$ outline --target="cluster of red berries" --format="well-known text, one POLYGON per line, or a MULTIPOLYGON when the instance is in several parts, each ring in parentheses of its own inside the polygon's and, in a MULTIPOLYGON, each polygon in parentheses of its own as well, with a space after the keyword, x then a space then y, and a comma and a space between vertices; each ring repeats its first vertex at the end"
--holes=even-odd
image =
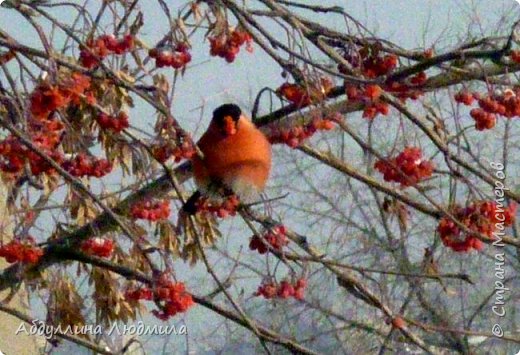
POLYGON ((309 82, 304 84, 288 83, 287 82, 281 85, 276 91, 279 95, 283 97, 294 105, 299 108, 307 106, 313 103, 319 102, 326 98, 333 88, 333 83, 331 79, 327 77, 323 77, 314 82, 309 82))
POLYGON ((475 121, 475 126, 476 130, 481 131, 489 129, 492 129, 496 124, 496 115, 485 111, 479 108, 475 108, 470 111, 471 118, 472 117, 475 121))
MULTIPOLYGON (((43 173, 54 175, 55 171, 50 164, 37 154, 28 148, 15 136, 10 135, 0 142, 0 170, 13 174, 18 174, 23 170, 24 164, 28 164, 33 175, 39 175, 43 173)), ((42 119, 31 117, 28 121, 28 134, 34 144, 43 152, 59 164, 63 161, 63 155, 55 148, 60 144, 64 126, 62 122, 56 118, 42 119)))
POLYGON ((113 251, 114 247, 114 242, 110 239, 103 238, 99 237, 95 237, 84 241, 81 245, 81 249, 84 253, 100 257, 110 257, 113 251))
POLYGON ((503 116, 509 118, 520 116, 520 88, 508 89, 495 93, 485 97, 481 97, 480 93, 470 93, 465 90, 463 90, 455 95, 454 98, 456 102, 469 106, 475 101, 476 99, 480 108, 473 108, 470 112, 471 117, 475 120, 475 128, 480 131, 493 128, 496 124, 497 115, 503 116))
POLYGON ((153 222, 169 218, 170 212, 170 202, 167 200, 154 200, 153 199, 139 202, 133 205, 131 209, 131 217, 135 219, 144 219, 153 222))
POLYGON ((256 296, 262 296, 267 299, 271 299, 276 298, 286 299, 290 297, 300 300, 304 300, 304 293, 307 286, 307 280, 304 278, 300 278, 293 284, 286 280, 283 281, 278 284, 272 281, 263 283, 259 286, 257 290, 254 294, 256 296))
MULTIPOLYGON (((61 79, 59 85, 51 85, 47 82, 40 83, 30 96, 30 108, 31 116, 28 120, 28 135, 36 146, 59 164, 63 161, 63 155, 56 149, 60 143, 64 128, 64 124, 53 114, 56 110, 64 109, 71 104, 79 104, 82 98, 91 103, 96 102, 90 89, 91 83, 89 77, 73 72, 69 77, 61 79)), ((37 175, 44 173, 52 174, 56 171, 41 157, 27 148, 15 136, 9 136, 0 143, 0 155, 3 159, 0 163, 0 170, 15 174, 21 172, 25 163, 29 164, 32 174, 37 175)))
POLYGON ((203 197, 198 200, 196 204, 197 212, 205 213, 209 213, 214 215, 220 218, 225 218, 229 216, 235 216, 238 208, 240 204, 239 198, 235 195, 231 195, 226 197, 220 202, 212 201, 208 199, 203 197))
POLYGON ((160 68, 169 66, 175 69, 179 69, 184 67, 190 62, 192 58, 189 52, 189 48, 187 44, 183 43, 178 43, 174 49, 162 48, 154 48, 149 51, 149 56, 155 59, 157 68, 160 68))
POLYGON ((516 97, 516 93, 509 89, 504 95, 494 95, 479 99, 478 102, 479 106, 486 112, 491 113, 502 115, 510 118, 520 113, 520 105, 516 105, 520 102, 516 97))
POLYGON ((33 142, 40 147, 44 149, 54 149, 60 144, 62 136, 64 129, 64 125, 58 118, 52 117, 54 118, 40 120, 32 118, 28 120, 28 126, 29 134, 33 142))
POLYGON ((97 159, 96 157, 90 156, 84 153, 79 153, 74 159, 68 160, 63 163, 62 167, 72 175, 76 177, 84 177, 84 176, 101 178, 106 175, 112 171, 112 164, 105 159, 97 159))
MULTIPOLYGON (((470 230, 488 237, 494 239, 493 234, 496 230, 496 223, 503 223, 504 227, 512 226, 516 217, 517 206, 515 203, 511 204, 506 208, 499 207, 495 201, 477 201, 465 207, 456 206, 452 211, 453 216, 470 230)), ((444 216, 439 223, 437 229, 444 245, 457 252, 466 252, 474 249, 479 251, 483 249, 484 244, 476 235, 464 233, 450 218, 444 216)))
POLYGON ((379 160, 375 164, 375 168, 384 175, 384 181, 397 182, 406 187, 415 185, 421 181, 431 176, 433 172, 434 166, 432 162, 423 158, 421 149, 417 147, 406 147, 402 153, 398 154, 396 158, 379 160))
POLYGON ((389 105, 386 103, 379 100, 380 97, 383 92, 382 88, 378 85, 368 85, 364 86, 358 85, 350 85, 346 85, 346 93, 349 101, 358 102, 363 102, 365 105, 363 112, 363 117, 370 120, 376 117, 378 113, 387 116, 389 112, 389 105))
POLYGON ((45 83, 38 86, 33 92, 30 97, 30 110, 33 117, 45 119, 49 116, 49 114, 57 110, 66 106, 69 102, 69 100, 62 90, 57 86, 53 86, 47 83, 45 83))
MULTIPOLYGON (((30 168, 32 174, 36 176, 43 173, 50 174, 54 174, 55 170, 51 165, 37 154, 30 150, 21 142, 16 137, 9 135, 4 141, 0 142, 0 169, 5 172, 13 174, 19 174, 23 169, 26 162, 30 168)), ((63 157, 61 153, 51 148, 47 145, 36 141, 35 143, 40 150, 58 163, 62 163, 63 157)), ((44 143, 49 143, 49 140, 45 138, 44 143)))
POLYGON ((285 82, 275 91, 282 96, 290 102, 298 107, 308 106, 311 102, 310 96, 307 91, 306 87, 298 84, 290 83, 285 82))
MULTIPOLYGON (((39 175, 43 173, 54 174, 55 172, 54 168, 41 157, 37 154, 28 148, 14 136, 10 135, 0 143, 0 155, 1 159, 0 166, 1 170, 9 173, 16 174, 22 171, 24 164, 28 164, 33 175, 39 175)), ((28 121, 28 134, 34 144, 43 152, 59 164, 63 161, 63 155, 55 148, 60 144, 64 126, 62 122, 53 116, 45 117, 31 117, 28 121)))
POLYGON ((270 229, 264 234, 262 238, 256 235, 253 235, 250 241, 249 248, 252 250, 257 250, 259 254, 264 254, 268 252, 270 247, 278 252, 281 251, 284 246, 288 245, 289 242, 286 235, 287 231, 286 227, 282 225, 278 225, 270 229))
POLYGON ((91 84, 90 78, 80 73, 73 73, 64 79, 57 85, 52 85, 47 82, 44 82, 37 86, 30 97, 30 110, 33 117, 39 119, 47 119, 50 114, 59 109, 64 108, 70 104, 79 104, 82 97, 91 103, 95 102, 95 98, 90 90, 91 84))
MULTIPOLYGON (((59 85, 51 85, 46 81, 37 86, 31 95, 30 100, 30 109, 32 116, 29 122, 29 135, 34 143, 58 163, 63 162, 63 157, 56 149, 60 143, 64 128, 64 124, 53 114, 56 110, 63 109, 70 105, 79 105, 84 98, 87 103, 93 104, 96 101, 91 90, 91 82, 89 77, 78 73, 73 73, 69 76, 61 79, 59 85)), ((53 173, 54 171, 47 162, 32 152, 27 152, 27 154, 19 154, 19 158, 23 158, 30 163, 32 173, 36 175, 43 173, 53 173)), ((20 147, 17 153, 21 153, 23 149, 20 147)), ((20 161, 17 165, 19 170, 21 169, 20 161)))
POLYGON ((110 116, 106 113, 102 112, 97 115, 96 120, 100 127, 103 129, 112 131, 116 133, 120 133, 123 130, 129 127, 129 117, 125 112, 121 111, 117 116, 110 116))
POLYGON ((469 106, 473 104, 474 100, 478 98, 478 94, 469 92, 466 90, 462 90, 455 94, 454 97, 455 101, 459 103, 461 103, 467 106, 469 106))
POLYGON ((29 236, 26 240, 22 241, 18 240, 14 240, 4 245, 0 246, 0 257, 5 258, 8 263, 12 263, 20 261, 26 263, 36 263, 40 258, 43 254, 42 249, 36 246, 33 238, 29 236))
POLYGON ((195 147, 191 138, 178 124, 176 120, 172 117, 166 117, 156 123, 155 130, 158 137, 158 142, 152 144, 152 154, 156 160, 162 163, 166 162, 169 158, 173 157, 175 162, 177 163, 184 159, 191 159, 196 153, 195 147))
POLYGON ((183 282, 175 282, 169 279, 166 274, 162 274, 158 279, 156 286, 154 288, 153 293, 157 299, 163 303, 162 311, 155 310, 151 312, 158 318, 162 320, 166 320, 179 313, 185 312, 194 305, 194 302, 191 294, 187 292, 183 282))
POLYGON ((326 130, 326 131, 334 129, 336 121, 341 120, 341 115, 337 114, 324 118, 315 118, 307 124, 303 125, 296 125, 289 128, 282 128, 273 126, 269 128, 268 140, 273 144, 283 143, 293 148, 297 147, 304 141, 320 130, 326 130))
POLYGON ((78 73, 73 72, 70 76, 67 76, 61 79, 60 88, 64 96, 68 98, 70 104, 79 105, 82 100, 91 105, 96 104, 96 98, 93 91, 91 79, 88 76, 78 73))
MULTIPOLYGON (((374 119, 378 114, 387 115, 389 112, 389 105, 379 100, 383 90, 391 93, 403 102, 407 99, 417 100, 424 92, 419 88, 426 83, 427 77, 425 72, 420 72, 402 82, 393 81, 386 83, 382 88, 378 85, 365 85, 367 86, 347 84, 345 88, 347 96, 350 101, 359 102, 363 102, 365 106, 363 113, 363 117, 370 120, 374 119)), ((351 51, 350 53, 344 55, 345 59, 351 64, 353 68, 359 68, 366 77, 373 78, 388 74, 396 68, 397 64, 397 57, 393 54, 383 55, 379 50, 365 47, 355 52, 351 51)), ((344 67, 340 66, 339 71, 346 72, 344 67)))
POLYGON ((490 97, 479 100, 479 105, 485 110, 490 112, 494 112, 507 118, 511 118, 516 116, 520 116, 520 88, 516 87, 515 89, 507 89, 490 97))
POLYGON ((233 62, 238 54, 242 45, 246 44, 246 49, 248 52, 252 52, 252 37, 248 32, 240 28, 235 28, 227 33, 223 33, 209 38, 210 44, 210 56, 217 56, 225 59, 229 63, 233 62))
POLYGON ((162 312, 155 310, 152 313, 161 320, 166 320, 178 313, 187 311, 194 304, 192 296, 186 291, 184 283, 180 282, 174 282, 169 279, 166 274, 162 274, 158 279, 157 283, 153 290, 147 287, 141 287, 132 289, 128 289, 125 293, 125 299, 132 301, 136 301, 145 300, 150 301, 154 299, 154 295, 158 301, 163 302, 163 308, 162 312))
POLYGON ((154 145, 152 148, 153 155, 157 161, 163 163, 171 157, 175 158, 174 159, 175 163, 177 163, 184 159, 190 159, 194 156, 195 152, 195 148, 190 140, 185 140, 179 145, 172 145, 170 141, 163 144, 158 145, 154 145))
MULTIPOLYGON (((387 54, 385 55, 380 51, 375 48, 365 47, 359 49, 353 48, 342 55, 348 63, 349 62, 354 69, 360 69, 367 78, 375 78, 389 73, 396 68, 398 60, 397 56, 393 54, 387 54)), ((339 65, 338 70, 342 73, 347 74, 345 66, 339 65)))
POLYGON ((103 35, 95 39, 88 39, 85 46, 80 46, 80 64, 86 68, 91 69, 97 67, 104 58, 110 54, 116 54, 120 55, 132 50, 135 45, 135 39, 133 35, 129 34, 118 40, 114 35, 103 35))

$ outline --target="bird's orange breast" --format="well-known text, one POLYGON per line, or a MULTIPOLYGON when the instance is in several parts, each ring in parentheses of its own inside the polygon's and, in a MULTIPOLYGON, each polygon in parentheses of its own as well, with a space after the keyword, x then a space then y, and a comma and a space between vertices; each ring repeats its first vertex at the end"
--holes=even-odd
POLYGON ((233 190, 236 184, 248 184, 259 191, 263 190, 269 176, 271 165, 271 146, 262 132, 255 127, 253 123, 241 117, 238 124, 237 132, 230 136, 225 137, 214 127, 210 126, 205 134, 199 140, 198 145, 204 156, 204 160, 197 157, 192 160, 195 181, 199 187, 204 190, 211 181, 223 183, 233 190))

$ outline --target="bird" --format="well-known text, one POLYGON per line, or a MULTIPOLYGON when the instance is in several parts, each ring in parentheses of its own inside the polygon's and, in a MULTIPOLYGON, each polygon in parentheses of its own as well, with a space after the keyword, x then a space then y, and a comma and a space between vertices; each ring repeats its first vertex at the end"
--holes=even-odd
POLYGON ((197 212, 197 203, 201 197, 211 197, 223 193, 236 195, 241 202, 251 202, 263 192, 270 174, 272 162, 272 152, 271 145, 268 139, 242 111, 238 105, 231 103, 227 103, 220 106, 213 111, 212 119, 207 129, 196 144, 202 153, 202 158, 197 153, 191 160, 194 179, 197 189, 186 202, 183 206, 183 211, 192 215, 197 212))

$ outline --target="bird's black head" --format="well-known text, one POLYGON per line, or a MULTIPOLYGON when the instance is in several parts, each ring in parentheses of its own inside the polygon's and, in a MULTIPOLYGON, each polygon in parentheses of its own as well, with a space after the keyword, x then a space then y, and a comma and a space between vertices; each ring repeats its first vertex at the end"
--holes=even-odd
POLYGON ((234 104, 224 104, 214 110, 213 115, 212 121, 220 128, 225 135, 233 135, 237 131, 237 125, 242 113, 240 108, 234 104))
POLYGON ((242 113, 240 108, 237 105, 233 104, 224 104, 215 109, 213 113, 213 121, 219 125, 221 127, 223 126, 225 122, 224 118, 227 116, 231 117, 235 123, 238 122, 239 119, 242 113))

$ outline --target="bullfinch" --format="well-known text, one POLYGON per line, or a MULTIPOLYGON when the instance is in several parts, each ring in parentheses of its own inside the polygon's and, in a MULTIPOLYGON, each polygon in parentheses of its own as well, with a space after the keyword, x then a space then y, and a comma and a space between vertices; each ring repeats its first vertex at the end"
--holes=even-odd
POLYGON ((198 190, 184 203, 183 210, 189 214, 195 214, 197 210, 197 201, 202 197, 212 197, 217 193, 234 194, 243 202, 249 202, 258 197, 264 189, 271 170, 271 145, 266 137, 254 124, 250 119, 245 116, 236 104, 223 104, 214 111, 210 125, 200 139, 197 144, 203 154, 202 158, 197 155, 192 159, 193 175, 198 190))

